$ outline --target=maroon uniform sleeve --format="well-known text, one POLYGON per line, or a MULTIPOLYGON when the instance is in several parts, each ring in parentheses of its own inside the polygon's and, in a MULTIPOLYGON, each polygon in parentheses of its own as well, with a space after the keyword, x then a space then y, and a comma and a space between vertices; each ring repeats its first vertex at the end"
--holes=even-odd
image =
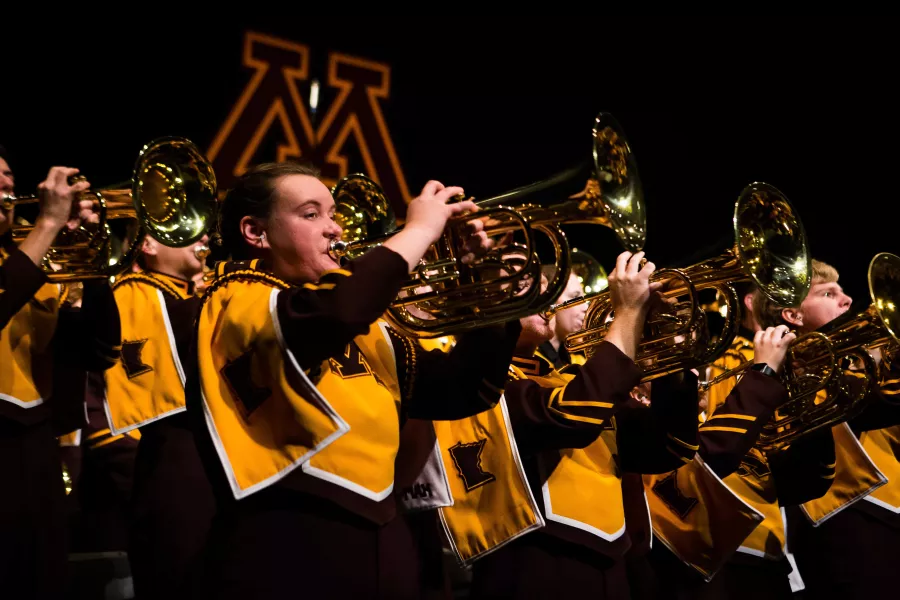
POLYGON ((640 368, 613 344, 606 342, 599 344, 596 352, 582 367, 567 385, 554 388, 543 387, 528 379, 507 382, 505 392, 510 416, 519 449, 526 456, 550 449, 584 448, 595 440, 609 420, 630 401, 629 393, 639 382, 641 374, 640 368))
POLYGON ((8 258, 0 267, 0 327, 5 328, 9 322, 18 312, 37 292, 47 281, 47 277, 43 270, 34 264, 30 258, 18 249, 14 249, 8 258))
POLYGON ((738 469, 743 458, 756 442, 764 426, 771 418, 776 408, 785 402, 788 397, 786 388, 779 380, 756 371, 748 371, 734 388, 721 406, 699 429, 699 455, 719 477, 725 477, 738 469))
POLYGON ((683 371, 660 378, 652 382, 651 393, 651 404, 648 408, 634 401, 616 415, 617 443, 620 465, 623 471, 634 473, 654 474, 672 471, 691 461, 699 448, 697 443, 698 427, 698 396, 697 377, 691 371, 683 371))
POLYGON ((279 321, 286 343, 303 369, 313 368, 328 358, 341 354, 354 338, 367 332, 370 326, 380 317, 396 297, 409 274, 406 261, 399 254, 380 245, 339 270, 326 273, 317 284, 308 284, 286 290, 279 294, 277 308, 279 321))
POLYGON ((56 359, 68 365, 88 371, 103 371, 112 367, 118 359, 121 351, 121 324, 118 308, 111 288, 106 281, 85 281, 81 308, 64 307, 60 309, 59 318, 54 336, 54 351, 56 359))
POLYGON ((493 407, 502 395, 514 349, 521 331, 521 324, 516 320, 502 326, 485 327, 459 336, 456 345, 448 354, 440 350, 424 351, 419 344, 391 330, 403 393, 405 415, 410 418, 433 420, 454 420, 477 414, 493 407))
POLYGON ((781 451, 766 454, 772 475, 779 503, 782 507, 796 505, 822 497, 829 489, 834 481, 836 461, 833 435, 830 426, 803 438, 781 451))
POLYGON ((858 435, 862 432, 885 428, 900 424, 900 363, 894 360, 884 362, 882 366, 886 369, 886 375, 881 383, 873 385, 873 388, 864 400, 865 409, 848 423, 853 431, 858 435))

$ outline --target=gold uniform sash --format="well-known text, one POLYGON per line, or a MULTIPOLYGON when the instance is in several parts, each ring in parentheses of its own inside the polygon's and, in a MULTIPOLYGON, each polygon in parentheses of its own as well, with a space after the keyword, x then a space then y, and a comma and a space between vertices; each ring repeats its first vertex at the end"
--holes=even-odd
MULTIPOLYGON (((450 546, 460 564, 467 565, 528 532, 543 526, 544 522, 527 480, 513 433, 505 400, 502 396, 495 406, 474 416, 453 421, 431 421, 409 420, 404 427, 398 466, 399 503, 406 512, 437 509, 450 546)), ((432 340, 416 340, 426 350, 437 348, 445 352, 451 349, 455 341, 450 337, 450 344, 433 345, 432 340)))
POLYGON ((301 369, 284 339, 277 311, 277 295, 290 285, 268 274, 243 269, 218 278, 207 290, 200 313, 198 329, 198 357, 204 410, 208 427, 236 498, 242 498, 279 480, 299 466, 306 473, 376 501, 387 497, 393 489, 394 467, 399 437, 399 392, 393 348, 382 323, 373 324, 368 333, 354 339, 343 356, 327 360, 307 372, 301 369))
POLYGON ((622 484, 613 456, 615 452, 615 430, 605 430, 597 440, 584 449, 567 449, 558 452, 558 462, 553 466, 557 456, 542 456, 540 461, 543 484, 542 493, 546 519, 579 529, 596 536, 607 542, 612 542, 622 537, 626 532, 622 484))
POLYGON ((531 531, 543 527, 544 522, 527 480, 512 430, 505 399, 501 397, 498 405, 475 416, 455 421, 435 421, 434 426, 453 501, 452 505, 440 508, 440 517, 451 546, 460 564, 466 565, 531 531))
MULTIPOLYGON (((598 537, 606 542, 612 542, 622 537, 626 532, 622 483, 613 456, 616 450, 614 421, 611 429, 605 430, 592 444, 582 449, 567 449, 544 454, 539 460, 539 467, 543 484, 541 488, 545 515, 548 520, 578 529, 598 537)), ((564 405, 563 396, 565 387, 575 376, 554 370, 542 375, 527 375, 520 369, 513 366, 514 377, 528 377, 542 386, 557 389, 551 399, 553 405, 564 405)), ((535 360, 542 360, 550 365, 546 358, 539 356, 535 360)), ((588 417, 578 417, 582 421, 588 417)))
POLYGON ((104 373, 105 383, 104 407, 113 435, 123 434, 146 424, 186 410, 184 389, 185 377, 168 314, 164 293, 184 299, 187 295, 167 282, 150 274, 135 273, 124 276, 115 283, 113 291, 120 313, 122 333, 122 351, 120 360, 104 373))
POLYGON ((818 526, 845 508, 865 498, 886 484, 887 480, 867 453, 864 446, 855 436, 846 422, 832 427, 835 449, 835 464, 829 466, 835 469, 834 480, 828 491, 820 498, 804 503, 802 509, 814 526, 818 526))
POLYGON ((657 475, 644 475, 643 479, 650 510, 653 532, 677 557, 700 573, 708 582, 764 519, 764 515, 731 490, 696 454, 693 461, 673 472, 657 475))
MULTIPOLYGON (((762 520, 744 540, 736 550, 756 556, 779 560, 784 555, 786 535, 784 519, 778 503, 776 492, 766 457, 756 449, 752 449, 744 459, 739 470, 722 479, 726 486, 756 513, 763 516, 762 520)), ((753 360, 754 353, 752 340, 737 335, 732 345, 721 358, 711 365, 709 376, 713 377, 719 373, 738 366, 747 360, 753 360)), ((738 381, 734 378, 728 378, 710 388, 708 395, 707 420, 714 418, 716 411, 725 401, 738 381)))
POLYGON ((870 458, 887 479, 886 484, 865 497, 865 500, 890 511, 895 514, 900 514, 900 424, 891 427, 863 433, 861 437, 862 447, 870 458))
POLYGON ((327 361, 324 373, 317 383, 319 393, 330 401, 337 413, 349 426, 349 431, 301 466, 304 472, 347 489, 376 502, 383 500, 393 491, 395 462, 399 445, 399 414, 401 397, 392 342, 387 334, 385 321, 371 325, 368 333, 357 337, 348 347, 340 363, 334 359, 327 361))
MULTIPOLYGON (((52 376, 53 366, 51 342, 56 328, 59 308, 63 300, 64 287, 53 284, 44 284, 30 301, 21 308, 0 333, 0 399, 22 408, 29 409, 43 404, 52 395, 52 376)), ((0 255, 0 265, 9 257, 4 249, 0 255)))
POLYGON ((786 538, 784 518, 778 502, 774 483, 765 457, 754 449, 748 454, 738 471, 729 475, 723 479, 724 483, 750 507, 763 516, 763 520, 759 524, 744 540, 736 550, 756 556, 776 560, 784 556, 786 538))

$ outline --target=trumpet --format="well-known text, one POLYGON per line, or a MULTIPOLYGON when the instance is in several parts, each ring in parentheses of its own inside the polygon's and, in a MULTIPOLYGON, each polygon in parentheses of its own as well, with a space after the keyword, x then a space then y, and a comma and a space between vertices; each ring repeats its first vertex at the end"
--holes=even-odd
MULTIPOLYGON (((788 390, 789 398, 762 430, 757 447, 765 451, 777 450, 815 431, 838 424, 857 415, 865 406, 864 398, 880 383, 881 375, 871 352, 897 347, 900 328, 900 257, 889 253, 879 253, 871 260, 868 271, 870 302, 864 309, 849 311, 818 330, 800 336, 792 342, 785 363, 783 379, 788 390)), ((745 371, 752 362, 747 361, 702 384, 701 391, 745 371)))
MULTIPOLYGON (((396 328, 413 337, 430 338, 454 334, 531 315, 546 309, 564 291, 571 269, 571 250, 561 225, 571 223, 599 224, 611 228, 623 246, 637 252, 645 241, 645 214, 642 189, 633 153, 617 121, 608 113, 599 113, 592 128, 592 156, 584 162, 547 179, 477 202, 479 213, 453 218, 443 236, 430 248, 385 315, 396 328), (471 219, 487 219, 484 230, 490 238, 518 233, 520 241, 492 249, 487 255, 470 265, 462 264, 461 228, 471 219), (555 272, 545 291, 540 290, 541 263, 536 252, 536 234, 545 235, 553 244, 555 272)), ((400 230, 384 193, 374 181, 358 173, 341 179, 332 190, 337 207, 336 218, 344 230, 346 239, 332 242, 330 254, 337 260, 359 257, 400 230)))
MULTIPOLYGON (((662 281, 662 297, 675 301, 670 310, 649 316, 644 337, 639 345, 636 360, 643 368, 642 380, 647 381, 681 370, 698 367, 712 362, 729 347, 738 329, 739 301, 731 284, 741 281, 753 281, 762 293, 779 304, 791 306, 799 304, 807 295, 811 284, 811 262, 805 230, 791 203, 778 189, 766 183, 753 183, 745 187, 735 203, 733 219, 735 241, 733 247, 722 254, 688 267, 663 269, 653 274, 650 281, 662 281), (710 335, 707 318, 699 301, 699 291, 714 288, 728 307, 721 335, 710 335)), ((603 291, 554 306, 544 313, 546 317, 580 302, 591 302, 585 317, 584 328, 569 335, 564 342, 568 352, 583 352, 589 357, 603 340, 614 317, 610 291, 603 291)))
MULTIPOLYGON (((83 225, 72 231, 63 230, 57 237, 44 260, 42 266, 50 281, 59 282, 109 278, 129 268, 136 258, 144 235, 148 234, 166 246, 185 247, 202 238, 212 221, 217 207, 215 174, 210 164, 196 146, 188 139, 176 137, 164 137, 152 141, 140 149, 128 187, 85 191, 99 207, 99 224, 83 225), (122 231, 137 223, 137 234, 126 250, 122 231)), ((38 204, 39 196, 6 196, 2 200, 3 207, 8 210, 21 205, 38 204)), ((12 226, 13 240, 19 244, 34 227, 30 224, 16 224, 12 226)))

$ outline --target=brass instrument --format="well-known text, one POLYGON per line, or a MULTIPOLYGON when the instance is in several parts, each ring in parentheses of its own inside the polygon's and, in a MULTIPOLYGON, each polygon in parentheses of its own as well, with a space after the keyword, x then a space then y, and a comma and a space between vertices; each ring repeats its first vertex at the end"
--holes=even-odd
MULTIPOLYGON (((757 447, 766 451, 779 449, 815 431, 838 424, 857 415, 865 406, 864 399, 881 381, 882 375, 870 352, 895 348, 899 341, 897 335, 900 330, 900 257, 887 253, 879 253, 870 262, 868 276, 871 303, 865 309, 849 311, 818 330, 800 336, 792 342, 784 364, 784 379, 790 398, 763 428, 757 447)), ((751 365, 748 361, 704 383, 701 389, 707 389, 720 381, 738 375, 751 365)))
MULTIPOLYGON (((135 259, 144 235, 148 233, 162 244, 171 247, 184 247, 201 239, 211 224, 216 208, 216 179, 211 165, 191 140, 175 137, 165 137, 154 140, 140 150, 129 187, 83 191, 99 205, 99 223, 83 225, 72 231, 63 229, 57 237, 44 261, 43 267, 50 281, 59 282, 109 278, 127 269, 135 259), (126 249, 113 225, 116 221, 137 222, 137 234, 126 249)), ((39 203, 39 196, 7 196, 2 199, 3 208, 9 210, 16 206, 39 203)), ((28 224, 15 224, 12 229, 14 242, 20 243, 35 226, 28 224)))
MULTIPOLYGON (((698 367, 712 362, 730 346, 738 328, 739 301, 731 283, 753 280, 762 293, 780 304, 791 306, 799 304, 809 291, 811 280, 811 260, 804 228, 789 200, 773 186, 763 183, 754 183, 745 187, 735 203, 733 220, 735 244, 721 255, 688 267, 663 269, 653 274, 651 281, 663 281, 662 296, 675 302, 668 310, 649 316, 644 336, 639 346, 636 360, 643 368, 643 382, 685 369, 698 367), (699 290, 715 289, 728 306, 722 333, 711 336, 706 316, 698 299, 699 290)), ((606 336, 613 314, 610 291, 606 291, 552 307, 553 313, 579 302, 591 301, 585 320, 585 328, 566 337, 565 345, 569 353, 583 351, 589 357, 606 336)))
POLYGON ((607 273, 601 264, 592 256, 586 252, 573 247, 571 255, 571 265, 572 273, 576 275, 586 295, 601 292, 608 287, 608 277, 607 273))
MULTIPOLYGON (((479 212, 452 219, 442 237, 431 247, 386 314, 395 327, 414 337, 429 338, 450 335, 527 316, 545 310, 564 290, 572 268, 570 248, 561 224, 588 223, 610 227, 624 247, 637 252, 645 240, 645 215, 642 190, 633 154, 619 125, 612 116, 602 112, 596 117, 592 132, 593 151, 590 159, 550 178, 477 202, 479 212), (495 248, 472 264, 462 264, 462 227, 472 219, 486 219, 484 231, 492 238, 515 232, 521 236, 520 242, 495 248), (545 234, 554 246, 556 273, 544 292, 540 288, 541 265, 536 253, 535 234, 545 234)), ((341 179, 332 190, 337 207, 336 218, 344 230, 344 241, 332 241, 331 254, 336 260, 356 258, 400 231, 384 193, 374 181, 358 173, 341 179)))

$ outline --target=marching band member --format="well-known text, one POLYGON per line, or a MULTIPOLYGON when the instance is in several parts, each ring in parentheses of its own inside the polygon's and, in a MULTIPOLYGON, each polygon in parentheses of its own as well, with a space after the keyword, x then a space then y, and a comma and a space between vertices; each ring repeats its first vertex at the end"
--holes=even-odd
MULTIPOLYGON (((219 506, 208 547, 210 598, 279 598, 301 587, 311 595, 380 598, 418 597, 421 592, 417 550, 405 519, 396 515, 394 468, 401 424, 407 419, 458 419, 494 405, 500 396, 515 339, 502 327, 486 328, 459 337, 452 352, 423 352, 414 342, 388 328, 380 318, 427 249, 440 238, 449 217, 478 209, 472 202, 446 203, 463 190, 431 181, 409 205, 405 228, 363 256, 340 267, 329 255, 330 244, 342 233, 334 218, 335 202, 316 171, 304 165, 288 163, 256 166, 241 177, 223 202, 220 233, 234 261, 219 265, 201 306, 196 343, 196 366, 188 374, 188 403, 196 402, 207 427, 211 462, 208 469, 217 487, 219 506)), ((476 220, 468 249, 475 252, 491 246, 476 220)))
MULTIPOLYGON (((120 337, 118 311, 106 282, 85 282, 82 307, 61 307, 65 289, 50 283, 40 265, 60 231, 96 221, 91 201, 75 202, 76 195, 90 185, 85 181, 70 185, 67 178, 78 173, 77 169, 53 167, 38 188, 41 206, 33 229, 17 248, 12 240, 13 210, 0 209, 0 321, 3 325, 0 344, 0 473, 5 492, 0 495, 0 584, 5 594, 18 598, 61 598, 66 570, 65 494, 57 436, 78 427, 55 432, 53 420, 67 408, 55 405, 67 399, 60 385, 78 370, 105 370, 113 364, 118 353, 120 337)), ((3 195, 13 193, 13 180, 6 155, 0 156, 0 183, 3 195)), ((83 395, 76 393, 70 396, 83 401, 83 395)))
MULTIPOLYGON (((581 354, 572 355, 565 349, 565 341, 567 336, 581 328, 588 308, 588 303, 581 303, 555 313, 550 320, 553 335, 551 339, 541 343, 537 350, 538 354, 551 362, 555 368, 561 370, 569 364, 584 364, 584 358, 581 354)), ((573 272, 570 276, 566 287, 561 295, 555 302, 559 304, 584 296, 584 290, 581 282, 577 274, 573 272)), ((552 276, 552 272, 545 268, 545 273, 548 278, 552 276)))
POLYGON ((561 593, 581 593, 588 589, 602 597, 627 597, 628 587, 620 557, 630 544, 625 529, 620 470, 669 469, 680 460, 670 452, 681 447, 677 439, 688 438, 688 446, 696 429, 695 408, 679 399, 659 405, 653 416, 647 411, 630 414, 624 410, 640 373, 633 361, 652 291, 648 279, 654 268, 651 262, 639 270, 642 254, 623 253, 610 280, 617 315, 604 342, 577 374, 561 375, 550 362, 535 354, 538 345, 553 336, 550 324, 538 315, 524 318, 511 369, 512 378, 504 390, 506 419, 512 426, 508 442, 495 435, 481 442, 460 439, 457 449, 479 448, 479 465, 486 465, 479 479, 470 465, 467 472, 462 452, 450 453, 468 492, 483 484, 474 500, 459 490, 454 495, 457 504, 440 510, 454 546, 469 560, 483 554, 473 565, 472 597, 545 597, 561 593), (496 459, 511 450, 512 458, 504 462, 525 466, 518 469, 525 482, 522 490, 511 491, 509 468, 496 459), (484 513, 475 528, 464 510, 497 505, 506 506, 509 516, 484 513), (498 530, 513 533, 505 539, 477 534, 495 525, 498 530), (528 500, 532 524, 522 523, 523 503, 528 500), (488 494, 510 496, 504 503, 489 498, 488 494), (614 430, 606 427, 615 414, 617 421, 614 430), (649 434, 639 442, 639 431, 649 434), (505 484, 493 488, 494 480, 505 484))
MULTIPOLYGON (((893 399, 898 393, 898 380, 892 364, 887 369, 893 376, 871 392, 865 399, 866 405, 859 415, 831 428, 836 447, 832 476, 834 483, 825 495, 788 510, 788 528, 792 548, 809 597, 814 598, 862 598, 894 588, 900 583, 891 553, 885 549, 900 546, 900 465, 897 458, 900 405, 893 399)), ((815 331, 847 312, 853 301, 838 284, 839 274, 831 265, 813 260, 814 276, 810 293, 799 307, 785 308, 768 301, 757 301, 757 310, 761 322, 782 323, 792 326, 801 334, 815 331)))
MULTIPOLYGON (((708 416, 699 430, 700 448, 699 457, 731 492, 730 496, 712 482, 699 485, 693 474, 702 470, 696 465, 686 465, 676 473, 675 486, 662 486, 660 478, 645 478, 645 483, 663 502, 651 502, 655 528, 665 527, 664 541, 669 548, 654 547, 653 557, 658 577, 668 585, 666 593, 674 598, 755 597, 791 598, 792 592, 791 575, 794 570, 787 549, 783 508, 823 496, 831 485, 835 445, 829 432, 800 441, 779 452, 766 454, 754 447, 762 429, 788 397, 778 377, 789 345, 796 337, 786 325, 770 326, 756 331, 752 341, 737 338, 731 350, 718 360, 710 372, 724 371, 747 360, 755 364, 738 382, 730 377, 709 388, 708 416), (732 393, 750 377, 768 381, 772 393, 734 403, 732 393), (672 495, 665 509, 666 495, 672 495)), ((742 315, 741 338, 762 318, 742 315)), ((744 309, 760 295, 751 288, 740 291, 744 309)))
POLYGON ((82 510, 78 541, 83 552, 127 551, 136 593, 145 598, 163 597, 187 579, 191 567, 202 553, 214 510, 214 501, 185 414, 183 358, 190 350, 191 333, 200 298, 196 298, 194 277, 202 271, 206 236, 196 244, 182 248, 166 247, 148 235, 142 238, 135 269, 114 281, 113 290, 122 320, 122 354, 116 365, 105 372, 89 374, 86 411, 89 418, 82 441, 85 448, 84 468, 78 490, 82 510))

